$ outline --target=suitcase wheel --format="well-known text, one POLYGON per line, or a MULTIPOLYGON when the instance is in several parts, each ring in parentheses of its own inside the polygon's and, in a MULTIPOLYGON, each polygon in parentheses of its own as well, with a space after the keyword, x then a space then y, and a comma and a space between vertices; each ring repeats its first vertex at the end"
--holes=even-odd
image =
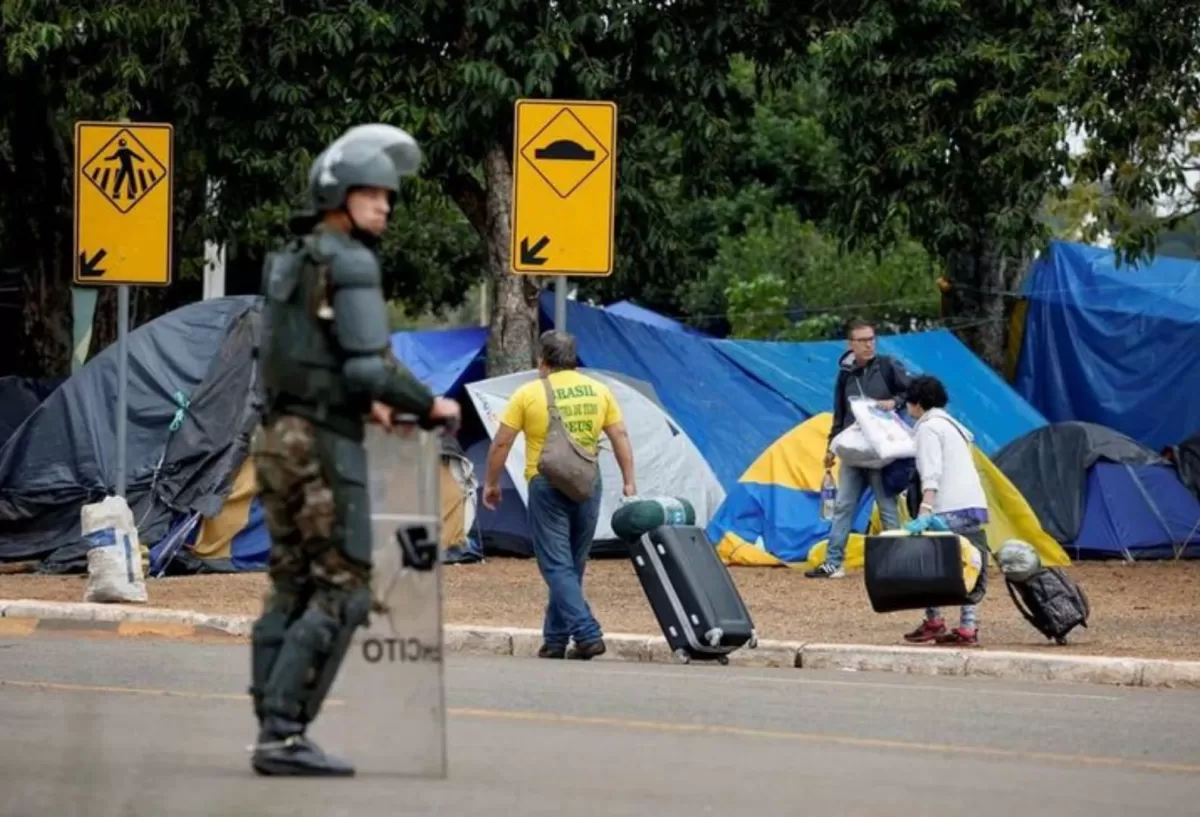
POLYGON ((685 649, 681 648, 674 651, 674 655, 677 662, 683 664, 689 664, 691 661, 691 656, 685 649))
POLYGON ((717 658, 718 663, 723 666, 728 665, 730 661, 729 657, 725 655, 722 655, 717 658))
POLYGON ((756 634, 753 634, 747 643, 747 649, 756 649, 758 645, 758 639, 756 634))

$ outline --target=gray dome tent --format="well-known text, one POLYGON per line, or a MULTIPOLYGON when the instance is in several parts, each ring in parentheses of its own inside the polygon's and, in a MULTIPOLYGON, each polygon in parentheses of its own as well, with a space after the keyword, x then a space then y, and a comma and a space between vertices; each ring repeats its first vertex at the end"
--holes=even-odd
MULTIPOLYGON (((155 319, 129 333, 127 495, 143 545, 149 547, 164 535, 176 515, 196 510, 208 516, 218 511, 245 456, 260 402, 252 356, 259 334, 260 299, 252 295, 195 302, 155 319)), ((118 352, 114 343, 48 396, 0 448, 0 561, 43 560, 43 571, 64 572, 85 569, 85 547, 80 536, 80 508, 109 494, 115 485, 118 352)))
POLYGON ((1083 422, 1061 422, 1039 428, 1009 443, 991 459, 1025 497, 1047 533, 1060 543, 1074 542, 1083 523, 1086 481, 1089 469, 1098 462, 1139 466, 1160 464, 1164 461, 1154 452, 1121 433, 1100 425, 1083 422))

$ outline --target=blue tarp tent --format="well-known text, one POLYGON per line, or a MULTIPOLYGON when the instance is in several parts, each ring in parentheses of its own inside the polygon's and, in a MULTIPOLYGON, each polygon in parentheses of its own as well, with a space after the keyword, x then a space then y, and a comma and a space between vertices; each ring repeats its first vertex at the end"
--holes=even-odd
MULTIPOLYGON (((712 340, 657 321, 620 317, 628 307, 599 309, 574 301, 567 301, 567 329, 578 337, 581 363, 650 382, 666 408, 696 444, 728 492, 736 490, 745 471, 775 441, 806 418, 830 411, 838 358, 847 349, 843 342, 775 343, 712 340)), ((880 351, 900 357, 912 371, 937 373, 949 382, 954 410, 977 434, 979 447, 988 455, 1007 442, 1045 424, 1045 420, 948 331, 881 338, 880 351)), ((486 352, 486 329, 479 327, 436 332, 401 333, 394 345, 398 356, 428 383, 439 376, 446 385, 443 393, 481 378, 486 352), (420 343, 408 340, 418 334, 420 343)), ((514 499, 497 514, 480 508, 479 523, 495 544, 507 536, 517 543, 527 537, 523 504, 514 499)), ((464 439, 468 456, 480 470, 487 450, 487 439, 464 439)), ((546 291, 540 298, 540 329, 551 328, 553 321, 553 293, 546 291)), ((813 524, 826 532, 829 524, 814 518, 813 524)), ((520 553, 519 547, 500 547, 520 553)))
MULTIPOLYGON (((826 411, 804 421, 772 444, 747 470, 706 529, 709 539, 715 544, 723 560, 730 564, 770 566, 808 562, 814 566, 824 560, 831 524, 820 517, 820 486, 823 478, 825 445, 832 423, 832 414, 826 411)), ((1069 558, 1041 526, 1032 508, 1007 478, 976 446, 973 453, 991 516, 985 528, 993 549, 1012 537, 1031 543, 1047 566, 1069 564, 1069 558)), ((870 488, 860 501, 847 545, 845 567, 852 568, 863 565, 863 538, 875 510, 870 488)))
POLYGON ((670 331, 681 332, 697 336, 706 337, 706 333, 693 327, 640 306, 628 300, 622 300, 604 307, 604 311, 617 316, 641 322, 654 327, 670 331))
MULTIPOLYGON (((906 335, 879 336, 878 351, 901 359, 910 372, 934 374, 944 381, 951 398, 949 410, 975 433, 977 446, 989 456, 1008 442, 1046 424, 1046 420, 948 330, 937 330, 906 335)), ((838 360, 846 351, 846 343, 839 341, 796 343, 724 340, 711 342, 716 349, 759 381, 768 384, 811 417, 833 409, 833 389, 838 369, 838 360)))
MULTIPOLYGON (((706 459, 727 491, 737 486, 745 471, 775 440, 808 417, 829 411, 837 359, 846 347, 840 342, 803 344, 720 342, 691 333, 568 301, 568 329, 578 337, 581 363, 647 381, 706 459)), ((948 332, 881 339, 881 351, 900 356, 914 371, 932 371, 952 380, 953 407, 976 431, 986 451, 1045 422, 948 332)), ((392 340, 396 356, 437 393, 453 394, 485 375, 487 327, 464 328, 395 333, 392 340)), ((193 551, 215 568, 245 569, 248 553, 261 560, 263 535, 256 498, 240 503, 230 496, 223 519, 242 521, 226 529, 212 524, 186 535, 193 551)), ((508 535, 516 544, 527 537, 524 508, 518 497, 506 502, 498 514, 479 509, 478 523, 494 539, 508 535)), ((487 439, 468 426, 460 439, 481 476, 487 439)), ((542 294, 540 323, 543 330, 552 324, 553 296, 548 292, 542 294)), ((500 548, 522 553, 520 546, 500 548)))
MULTIPOLYGON (((577 335, 583 365, 606 369, 648 381, 707 458, 728 491, 736 484, 743 471, 777 438, 804 419, 831 410, 838 358, 847 351, 844 341, 796 343, 715 340, 666 331, 575 302, 568 302, 567 329, 577 335), (741 417, 753 417, 753 423, 732 422, 741 417)), ((1046 419, 1021 398, 1008 384, 947 330, 880 337, 879 352, 900 357, 911 371, 932 373, 945 379, 952 398, 951 411, 973 430, 980 450, 989 455, 1012 440, 1046 424, 1046 419)), ((554 300, 545 293, 542 302, 543 326, 548 328, 554 300)))
MULTIPOLYGON (((741 341, 712 341, 710 345, 760 383, 767 384, 800 410, 801 416, 813 418, 762 449, 759 459, 732 489, 708 533, 729 563, 766 565, 768 557, 786 562, 807 559, 812 545, 828 537, 830 523, 819 518, 819 471, 812 471, 807 482, 796 478, 802 463, 817 469, 824 451, 824 436, 815 436, 816 419, 824 416, 821 435, 828 433, 838 361, 847 352, 844 341, 799 343, 741 341), (751 552, 755 546, 765 548, 766 554, 751 552)), ((951 396, 950 410, 972 430, 977 448, 988 456, 1010 441, 1046 425, 1046 420, 949 331, 940 330, 916 334, 880 337, 879 352, 900 358, 912 373, 931 373, 943 379, 951 396)), ((873 503, 872 491, 866 490, 853 530, 863 532, 873 503)), ((1003 497, 1010 506, 1016 503, 1011 497, 1003 497)), ((1004 493, 997 488, 994 501, 1004 493)))
MULTIPOLYGON (((806 416, 799 408, 771 387, 748 374, 718 350, 711 340, 680 332, 666 331, 569 300, 567 304, 567 330, 577 337, 581 364, 643 380, 651 384, 671 416, 681 425, 708 462, 726 491, 734 486, 745 469, 771 442, 806 416)), ((542 299, 543 315, 553 315, 553 299, 542 299)))
POLYGON ((1200 429, 1200 344, 1200 263, 1165 257, 1118 269, 1113 251, 1074 243, 1053 242, 1046 255, 1037 261, 1023 287, 1025 316, 1014 388, 1052 422, 1085 421, 1114 428, 1156 451, 1181 441, 1200 429))
POLYGON ((150 575, 249 571, 266 569, 271 544, 262 505, 257 495, 256 481, 252 461, 247 458, 242 463, 218 515, 207 518, 192 514, 178 518, 168 533, 150 549, 150 575))
POLYGON ((485 377, 488 328, 480 326, 459 328, 400 332, 392 334, 392 348, 395 355, 412 373, 435 393, 441 395, 453 394, 465 384, 485 377))

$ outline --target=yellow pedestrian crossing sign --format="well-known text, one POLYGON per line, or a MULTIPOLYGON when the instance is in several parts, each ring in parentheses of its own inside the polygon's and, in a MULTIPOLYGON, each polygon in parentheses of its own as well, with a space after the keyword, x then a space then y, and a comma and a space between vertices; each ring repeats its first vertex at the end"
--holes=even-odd
POLYGON ((171 283, 173 236, 173 125, 157 123, 76 122, 75 135, 75 214, 74 280, 77 285, 124 285, 160 286, 171 283))

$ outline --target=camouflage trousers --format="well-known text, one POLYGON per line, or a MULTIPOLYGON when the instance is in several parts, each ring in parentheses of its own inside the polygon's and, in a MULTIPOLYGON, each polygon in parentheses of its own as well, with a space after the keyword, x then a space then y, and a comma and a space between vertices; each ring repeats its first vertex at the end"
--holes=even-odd
POLYGON ((271 418, 256 430, 251 446, 262 508, 272 542, 267 566, 271 585, 264 608, 297 612, 312 603, 338 619, 342 601, 353 592, 370 584, 370 524, 365 485, 348 482, 346 467, 339 467, 339 451, 345 460, 346 446, 357 446, 353 442, 316 427, 311 421, 294 415, 283 415, 271 418))

